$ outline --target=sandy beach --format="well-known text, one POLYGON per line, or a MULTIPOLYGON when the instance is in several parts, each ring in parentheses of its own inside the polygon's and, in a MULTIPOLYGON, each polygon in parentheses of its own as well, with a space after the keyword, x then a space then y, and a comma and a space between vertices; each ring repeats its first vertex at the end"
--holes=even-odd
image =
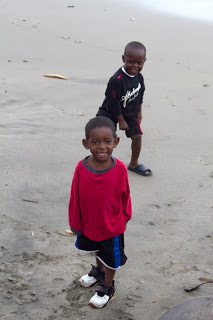
MULTIPOLYGON (((213 284, 208 284, 192 292, 185 292, 183 287, 199 284, 199 277, 213 278, 213 195, 213 115, 212 102, 213 86, 212 41, 213 23, 190 20, 161 14, 116 1, 50 0, 43 1, 23 0, 0 1, 0 36, 2 45, 0 63, 0 163, 1 169, 0 192, 0 303, 0 320, 48 320, 52 319, 93 320, 97 319, 114 320, 157 320, 168 310, 182 301, 196 297, 213 295, 213 284), (125 237, 127 262, 115 275, 117 298, 100 311, 87 305, 96 288, 85 289, 78 286, 78 279, 90 270, 95 257, 88 255, 79 255, 74 248, 75 237, 65 232, 69 228, 67 212, 72 176, 77 162, 88 154, 81 144, 86 122, 95 115, 104 98, 104 93, 108 79, 122 64, 121 56, 125 45, 132 40, 143 42, 147 49, 147 61, 143 70, 146 88, 143 106, 143 148, 140 160, 154 171, 152 177, 142 177, 130 172, 129 177, 133 207, 133 217, 128 226, 125 237), (45 74, 59 74, 69 79, 65 80, 44 77, 45 74)), ((114 154, 127 165, 130 157, 130 142, 125 136, 124 132, 118 131, 121 141, 114 154)))

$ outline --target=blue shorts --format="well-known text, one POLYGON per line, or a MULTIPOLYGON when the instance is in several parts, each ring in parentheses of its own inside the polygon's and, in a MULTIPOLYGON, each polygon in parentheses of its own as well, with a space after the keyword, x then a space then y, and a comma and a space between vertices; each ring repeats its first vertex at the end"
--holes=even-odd
POLYGON ((119 235, 105 240, 99 241, 95 241, 91 240, 82 234, 78 236, 77 237, 75 245, 75 246, 78 250, 90 252, 97 252, 97 258, 107 267, 114 270, 118 269, 118 268, 126 263, 127 258, 124 252, 124 234, 119 235))

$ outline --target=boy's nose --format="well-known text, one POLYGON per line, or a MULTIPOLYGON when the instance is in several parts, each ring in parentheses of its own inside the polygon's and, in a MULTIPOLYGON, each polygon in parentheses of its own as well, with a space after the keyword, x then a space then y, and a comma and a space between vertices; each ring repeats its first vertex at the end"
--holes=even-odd
POLYGON ((105 142, 100 142, 99 145, 100 150, 101 149, 105 149, 105 142))

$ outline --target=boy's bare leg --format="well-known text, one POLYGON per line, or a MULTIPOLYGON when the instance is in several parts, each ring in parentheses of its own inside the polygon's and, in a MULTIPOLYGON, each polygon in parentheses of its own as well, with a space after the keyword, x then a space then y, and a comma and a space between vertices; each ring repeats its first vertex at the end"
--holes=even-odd
POLYGON ((116 271, 108 268, 106 268, 105 279, 105 284, 108 285, 112 285, 112 284, 115 274, 116 271))
POLYGON ((111 285, 113 281, 115 274, 115 270, 108 268, 98 259, 96 257, 96 261, 97 265, 98 266, 100 271, 105 271, 105 281, 104 281, 106 285, 111 285))
POLYGON ((142 146, 142 136, 139 134, 135 134, 131 136, 132 142, 131 146, 132 152, 131 160, 129 164, 130 167, 134 168, 138 165, 138 161, 142 146))
POLYGON ((98 269, 102 272, 105 272, 106 271, 106 267, 96 256, 96 265, 100 268, 98 269))

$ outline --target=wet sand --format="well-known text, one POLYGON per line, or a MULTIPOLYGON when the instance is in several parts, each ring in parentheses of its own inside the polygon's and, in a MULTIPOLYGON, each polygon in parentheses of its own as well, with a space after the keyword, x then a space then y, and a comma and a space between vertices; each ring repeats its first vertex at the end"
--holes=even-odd
MULTIPOLYGON (((0 30, 2 45, 0 63, 0 154, 1 176, 0 189, 0 244, 1 252, 0 283, 1 303, 0 320, 77 319, 112 319, 157 320, 168 310, 182 301, 201 296, 213 295, 213 285, 208 284, 190 293, 184 292, 184 287, 200 283, 199 277, 212 278, 213 203, 212 198, 213 175, 212 102, 213 85, 212 74, 212 34, 213 24, 188 20, 161 15, 134 7, 120 6, 112 1, 44 1, 21 0, 18 5, 14 0, 0 2, 0 30), (81 275, 87 273, 95 258, 89 255, 79 256, 74 247, 75 238, 64 231, 68 228, 67 210, 72 176, 77 162, 87 154, 81 143, 86 122, 94 116, 103 99, 108 78, 122 65, 121 57, 125 44, 134 39, 143 42, 147 48, 147 60, 143 72, 146 88, 143 107, 143 148, 140 160, 154 172, 152 177, 142 177, 130 172, 129 176, 133 206, 133 217, 126 230, 126 246, 127 264, 118 271, 115 278, 117 294, 116 299, 101 311, 93 309, 87 305, 96 288, 83 289, 79 287, 77 281, 81 275), (47 78, 42 75, 51 73, 66 76, 68 80, 47 78)), ((130 142, 120 130, 121 142, 113 154, 127 164, 130 157, 130 142)))

